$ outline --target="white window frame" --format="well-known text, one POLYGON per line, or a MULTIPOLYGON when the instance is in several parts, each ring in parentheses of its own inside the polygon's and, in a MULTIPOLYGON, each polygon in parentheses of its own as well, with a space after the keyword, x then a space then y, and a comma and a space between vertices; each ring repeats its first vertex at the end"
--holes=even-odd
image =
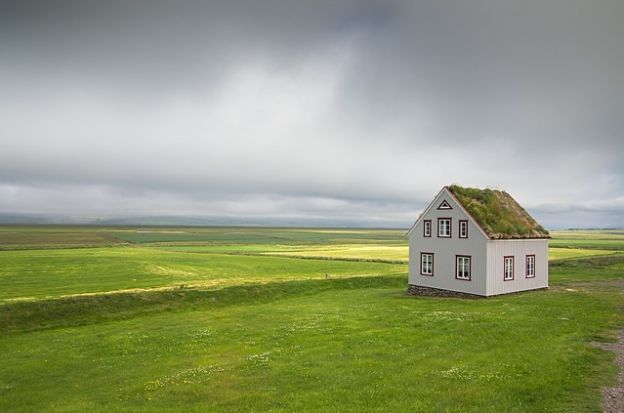
POLYGON ((514 274, 515 260, 514 256, 505 256, 504 258, 503 279, 505 281, 509 281, 514 280, 514 274))
POLYGON ((460 280, 471 281, 471 256, 463 255, 456 255, 455 278, 460 280))
POLYGON ((526 267, 526 278, 533 278, 536 276, 535 267, 535 263, 536 259, 534 254, 528 254, 530 255, 526 255, 525 263, 526 267))
POLYGON ((437 234, 438 232, 438 238, 451 238, 452 236, 452 218, 438 218, 438 222, 437 220, 438 226, 437 230, 438 228, 437 234), (446 232, 447 235, 443 235, 441 229, 442 231, 442 222, 448 222, 448 224, 445 228, 449 231, 446 232))
POLYGON ((468 220, 459 220, 459 238, 467 239, 468 237, 468 220))
POLYGON ((421 260, 420 273, 421 275, 432 276, 434 275, 434 254, 432 253, 422 252, 421 255, 421 260), (426 261, 426 257, 430 259, 428 271, 426 271, 426 267, 425 265, 426 261))

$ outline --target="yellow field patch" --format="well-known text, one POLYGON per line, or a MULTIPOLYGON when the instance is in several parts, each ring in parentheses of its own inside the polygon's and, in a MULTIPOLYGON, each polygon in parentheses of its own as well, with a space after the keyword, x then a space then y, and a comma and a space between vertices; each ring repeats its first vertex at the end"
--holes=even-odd
POLYGON ((285 251, 277 253, 271 252, 264 254, 267 255, 293 256, 308 257, 337 258, 372 260, 407 261, 409 256, 408 246, 404 245, 380 245, 344 244, 343 245, 321 246, 307 246, 303 249, 295 251, 285 251))
POLYGON ((194 272, 177 269, 170 267, 150 264, 145 267, 147 272, 154 274, 161 275, 187 276, 195 275, 196 273, 194 272))
MULTIPOLYGON (((308 246, 294 250, 290 250, 275 252, 267 252, 262 254, 267 255, 273 255, 299 257, 339 258, 350 259, 377 260, 400 261, 408 262, 409 256, 409 250, 408 246, 398 245, 380 245, 344 244, 343 245, 323 246, 308 246)), ((617 252, 612 250, 550 247, 549 250, 549 260, 553 260, 608 255, 617 252)))
POLYGON ((595 256, 610 255, 615 253, 618 251, 609 250, 587 249, 565 248, 549 247, 549 260, 553 260, 575 258, 580 258, 584 257, 595 256))

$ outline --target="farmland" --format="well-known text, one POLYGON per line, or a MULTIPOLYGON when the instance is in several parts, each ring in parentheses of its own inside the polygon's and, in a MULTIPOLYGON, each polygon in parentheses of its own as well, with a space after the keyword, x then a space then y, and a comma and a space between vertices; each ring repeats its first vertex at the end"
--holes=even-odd
POLYGON ((337 411, 433 411, 456 412, 600 411, 600 387, 614 384, 616 372, 612 354, 591 346, 591 341, 611 341, 623 324, 624 236, 623 231, 557 231, 551 243, 551 289, 542 291, 478 300, 405 297, 407 248, 403 230, 245 228, 7 227, 0 229, 0 411, 337 411))

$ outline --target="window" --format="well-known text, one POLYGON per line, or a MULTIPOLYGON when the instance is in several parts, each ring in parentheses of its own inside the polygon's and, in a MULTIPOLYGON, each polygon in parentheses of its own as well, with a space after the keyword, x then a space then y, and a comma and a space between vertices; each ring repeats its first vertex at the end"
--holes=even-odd
POLYGON ((433 276, 433 269, 434 263, 433 265, 434 254, 432 253, 421 253, 421 269, 420 274, 422 275, 426 275, 433 276))
POLYGON ((459 223, 459 238, 468 238, 468 221, 466 220, 460 220, 459 223))
POLYGON ((426 237, 431 237, 431 220, 425 220, 423 226, 423 236, 426 237))
POLYGON ((508 256, 504 257, 504 280, 506 281, 515 279, 514 278, 514 257, 512 256, 508 256))
POLYGON ((456 279, 465 280, 471 281, 471 256, 466 256, 456 255, 456 279))
POLYGON ((438 218, 438 237, 451 237, 451 218, 438 218))
POLYGON ((527 255, 526 258, 526 278, 531 278, 535 277, 535 255, 527 255))

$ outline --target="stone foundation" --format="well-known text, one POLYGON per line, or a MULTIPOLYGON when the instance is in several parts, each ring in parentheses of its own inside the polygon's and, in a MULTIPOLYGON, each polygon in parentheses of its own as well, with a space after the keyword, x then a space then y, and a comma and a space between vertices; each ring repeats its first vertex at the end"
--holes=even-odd
POLYGON ((473 294, 461 292, 447 290, 415 285, 409 284, 408 287, 407 294, 413 296, 445 297, 470 298, 485 298, 485 297, 473 294))
MULTIPOLYGON (((473 294, 429 287, 408 284, 407 294, 411 296, 419 296, 442 297, 471 298, 487 298, 489 297, 473 294)), ((547 287, 539 288, 519 291, 490 296, 491 297, 506 295, 519 294, 543 290, 547 290, 548 286, 547 287)))

